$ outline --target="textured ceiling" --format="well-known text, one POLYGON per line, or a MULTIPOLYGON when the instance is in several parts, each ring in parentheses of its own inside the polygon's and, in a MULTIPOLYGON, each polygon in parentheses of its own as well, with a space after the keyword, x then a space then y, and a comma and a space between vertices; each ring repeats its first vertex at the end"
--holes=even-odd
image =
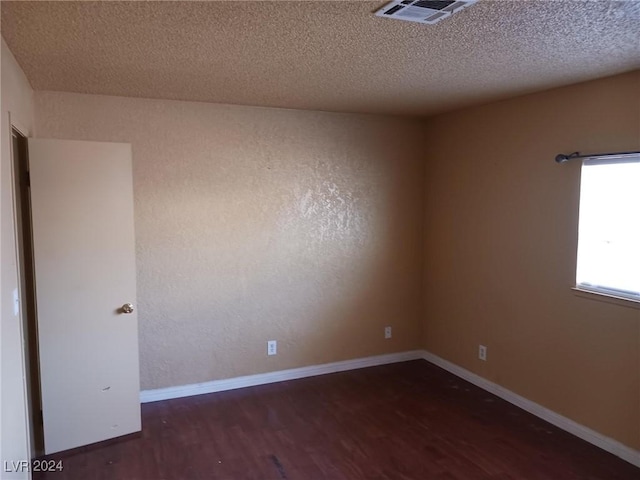
POLYGON ((640 1, 596 1, 484 0, 432 27, 373 16, 384 1, 366 1, 98 2, 2 2, 2 34, 35 89, 334 111, 424 115, 640 68, 640 1))

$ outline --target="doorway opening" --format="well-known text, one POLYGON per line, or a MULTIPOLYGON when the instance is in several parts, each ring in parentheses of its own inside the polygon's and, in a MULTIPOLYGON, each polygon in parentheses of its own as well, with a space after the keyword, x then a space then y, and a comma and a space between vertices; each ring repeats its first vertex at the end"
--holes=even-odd
POLYGON ((14 176, 14 195, 16 220, 18 269, 21 304, 21 318, 24 342, 25 368, 27 376, 26 389, 28 410, 27 414, 32 457, 38 457, 44 453, 44 439, 40 384, 35 281, 32 231, 30 186, 27 138, 17 128, 12 128, 12 157, 14 176))

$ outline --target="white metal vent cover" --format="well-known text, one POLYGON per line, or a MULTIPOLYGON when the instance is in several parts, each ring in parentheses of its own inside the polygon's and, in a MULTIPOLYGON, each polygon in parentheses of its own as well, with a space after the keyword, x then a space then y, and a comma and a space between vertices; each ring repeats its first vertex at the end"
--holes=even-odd
POLYGON ((474 4, 480 0, 394 0, 376 12, 376 16, 426 24, 434 24, 474 4))

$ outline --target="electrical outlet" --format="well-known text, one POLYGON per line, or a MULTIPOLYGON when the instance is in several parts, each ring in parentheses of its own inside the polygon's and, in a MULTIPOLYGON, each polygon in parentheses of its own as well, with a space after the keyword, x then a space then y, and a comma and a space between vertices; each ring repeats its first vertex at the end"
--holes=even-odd
POLYGON ((277 341, 275 340, 271 340, 267 342, 267 354, 270 355, 276 355, 277 353, 277 341))
POLYGON ((487 347, 483 345, 479 345, 478 356, 479 359, 485 361, 487 360, 487 347))
POLYGON ((384 330, 384 337, 385 339, 389 339, 392 338, 392 327, 390 326, 386 326, 384 330))

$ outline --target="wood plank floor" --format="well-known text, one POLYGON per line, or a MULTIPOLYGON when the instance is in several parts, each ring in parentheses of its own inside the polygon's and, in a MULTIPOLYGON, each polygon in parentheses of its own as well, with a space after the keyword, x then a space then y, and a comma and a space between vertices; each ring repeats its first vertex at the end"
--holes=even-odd
POLYGON ((430 480, 504 480, 515 479, 538 480, 640 480, 639 469, 422 360, 414 361, 225 392, 142 405, 143 433, 137 437, 105 446, 78 449, 71 455, 52 455, 64 461, 64 472, 41 474, 34 479, 141 479, 308 480, 321 479, 430 480))

